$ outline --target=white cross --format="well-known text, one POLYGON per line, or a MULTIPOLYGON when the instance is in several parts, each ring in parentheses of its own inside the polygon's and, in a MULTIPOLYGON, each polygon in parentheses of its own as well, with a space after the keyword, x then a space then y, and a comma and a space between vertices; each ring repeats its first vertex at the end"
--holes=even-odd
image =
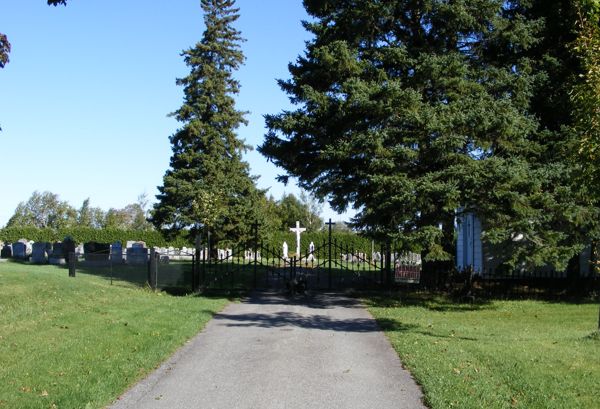
POLYGON ((296 233, 297 246, 296 247, 296 256, 300 258, 300 237, 301 233, 306 231, 306 228, 301 228, 300 226, 300 222, 296 220, 296 227, 294 228, 290 228, 290 231, 296 233))

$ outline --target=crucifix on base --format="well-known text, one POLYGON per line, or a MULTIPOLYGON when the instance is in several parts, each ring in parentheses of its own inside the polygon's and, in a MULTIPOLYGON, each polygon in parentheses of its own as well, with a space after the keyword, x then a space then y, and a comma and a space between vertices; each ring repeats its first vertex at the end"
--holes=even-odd
POLYGON ((300 222, 296 220, 296 227, 294 228, 290 228, 290 231, 295 233, 296 235, 297 246, 296 247, 296 257, 300 257, 300 237, 301 233, 305 232, 307 228, 301 228, 300 226, 300 222))

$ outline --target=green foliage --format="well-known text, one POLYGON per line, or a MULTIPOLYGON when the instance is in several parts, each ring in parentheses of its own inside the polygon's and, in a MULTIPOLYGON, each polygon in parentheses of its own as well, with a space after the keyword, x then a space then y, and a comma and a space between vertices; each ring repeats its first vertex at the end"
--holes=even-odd
POLYGON ((24 238, 38 242, 52 242, 61 241, 67 237, 70 237, 78 244, 89 242, 108 243, 119 241, 124 244, 128 241, 144 241, 148 246, 165 247, 171 246, 180 248, 185 246, 190 247, 194 242, 189 238, 182 234, 170 239, 165 238, 161 232, 153 230, 151 231, 123 230, 117 229, 97 229, 86 227, 74 227, 57 229, 29 227, 7 227, 0 230, 0 240, 9 243, 15 242, 20 239, 24 238))
POLYGON ((9 60, 8 53, 9 55, 11 49, 11 45, 8 40, 8 39, 5 34, 0 33, 0 68, 4 68, 4 67, 9 61, 9 60))
POLYGON ((309 198, 304 192, 300 199, 292 194, 286 194, 280 200, 276 202, 276 212, 280 223, 277 229, 286 230, 290 227, 295 226, 296 220, 300 222, 301 226, 306 227, 308 231, 318 231, 323 225, 323 221, 319 216, 320 208, 314 203, 314 199, 309 198))
POLYGON ((563 1, 503 2, 495 0, 445 2, 434 0, 418 2, 383 1, 351 2, 333 1, 304 1, 312 20, 305 25, 315 38, 307 43, 306 52, 288 67, 292 78, 279 84, 298 108, 265 117, 269 131, 259 151, 288 173, 282 179, 297 177, 302 187, 327 200, 339 212, 351 206, 359 210, 353 225, 375 237, 394 237, 410 248, 421 248, 427 260, 452 259, 455 210, 461 208, 478 214, 497 237, 507 238, 516 233, 524 234, 522 245, 511 262, 563 266, 580 248, 598 217, 579 184, 573 182, 582 168, 570 158, 575 139, 570 124, 568 77, 577 69, 565 48, 569 38, 571 7, 558 7, 563 1))
POLYGON ((578 153, 583 158, 586 169, 584 183, 588 184, 594 195, 594 199, 598 200, 600 196, 596 181, 600 173, 600 1, 596 0, 577 1, 577 39, 573 42, 572 49, 582 65, 583 71, 576 80, 571 95, 571 100, 574 105, 575 126, 580 137, 580 148, 578 153))
POLYGON ((77 212, 68 202, 60 200, 58 195, 47 191, 40 193, 35 191, 27 202, 21 202, 17 207, 14 214, 7 223, 7 227, 14 227, 18 226, 57 229, 73 226, 77 224, 77 212))
POLYGON ((240 239, 249 235, 252 221, 265 217, 261 206, 263 193, 256 188, 247 163, 242 160, 243 153, 250 147, 236 136, 236 129, 245 124, 244 113, 235 109, 234 96, 239 93, 239 83, 231 76, 245 60, 239 45, 242 40, 238 30, 232 26, 239 16, 233 0, 201 0, 206 28, 201 41, 182 54, 187 65, 191 70, 189 75, 177 80, 177 84, 184 87, 184 104, 173 114, 184 126, 170 137, 173 152, 168 170, 159 189, 158 201, 152 212, 152 221, 157 228, 175 232, 190 228, 194 231, 211 231, 214 240, 218 241, 226 237, 240 239))

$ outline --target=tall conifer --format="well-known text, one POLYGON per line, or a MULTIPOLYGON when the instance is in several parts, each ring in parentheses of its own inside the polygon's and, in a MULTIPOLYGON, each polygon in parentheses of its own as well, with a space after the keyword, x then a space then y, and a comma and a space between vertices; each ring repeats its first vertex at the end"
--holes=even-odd
POLYGON ((210 229, 215 239, 227 237, 233 239, 242 237, 249 232, 249 223, 255 219, 255 205, 262 193, 256 189, 253 178, 249 174, 249 165, 241 159, 243 154, 249 147, 236 135, 237 128, 246 123, 244 113, 235 108, 234 96, 239 93, 239 84, 232 74, 245 61, 240 47, 241 33, 232 26, 239 16, 234 0, 202 0, 201 4, 204 14, 205 29, 202 40, 193 47, 183 52, 184 60, 191 70, 189 75, 177 80, 177 84, 184 87, 184 104, 172 114, 184 125, 170 138, 173 152, 170 163, 170 168, 166 173, 152 213, 152 220, 156 227, 176 231, 184 229, 210 229))
POLYGON ((486 241, 511 243, 515 237, 525 237, 514 247, 512 263, 527 261, 537 265, 548 263, 562 266, 581 245, 568 232, 575 225, 581 209, 569 199, 571 188, 559 172, 565 170, 564 155, 545 155, 552 150, 551 143, 561 136, 538 116, 536 101, 548 73, 532 57, 542 38, 545 20, 529 11, 532 2, 489 0, 350 1, 334 0, 304 0, 304 5, 313 20, 305 25, 315 38, 307 44, 306 53, 290 66, 291 79, 279 84, 298 108, 267 117, 268 133, 260 151, 288 173, 280 178, 297 177, 302 187, 328 198, 335 209, 342 210, 351 205, 359 211, 353 223, 375 235, 399 239, 408 247, 422 250, 427 260, 451 260, 455 210, 475 212, 486 222, 486 241))

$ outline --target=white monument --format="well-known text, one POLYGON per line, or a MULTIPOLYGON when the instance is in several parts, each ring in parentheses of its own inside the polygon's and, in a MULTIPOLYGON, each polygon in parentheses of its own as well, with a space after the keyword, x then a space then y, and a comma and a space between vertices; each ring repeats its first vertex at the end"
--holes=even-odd
POLYGON ((307 228, 301 228, 300 226, 300 222, 296 220, 296 227, 294 228, 290 228, 290 231, 296 234, 296 257, 300 257, 300 237, 301 233, 305 232, 307 228))
POLYGON ((288 246, 287 242, 284 241, 283 244, 283 259, 286 260, 289 258, 288 255, 288 246))
POLYGON ((311 241, 309 245, 309 254, 307 258, 307 261, 314 261, 315 259, 314 253, 315 249, 315 247, 314 242, 311 241))

